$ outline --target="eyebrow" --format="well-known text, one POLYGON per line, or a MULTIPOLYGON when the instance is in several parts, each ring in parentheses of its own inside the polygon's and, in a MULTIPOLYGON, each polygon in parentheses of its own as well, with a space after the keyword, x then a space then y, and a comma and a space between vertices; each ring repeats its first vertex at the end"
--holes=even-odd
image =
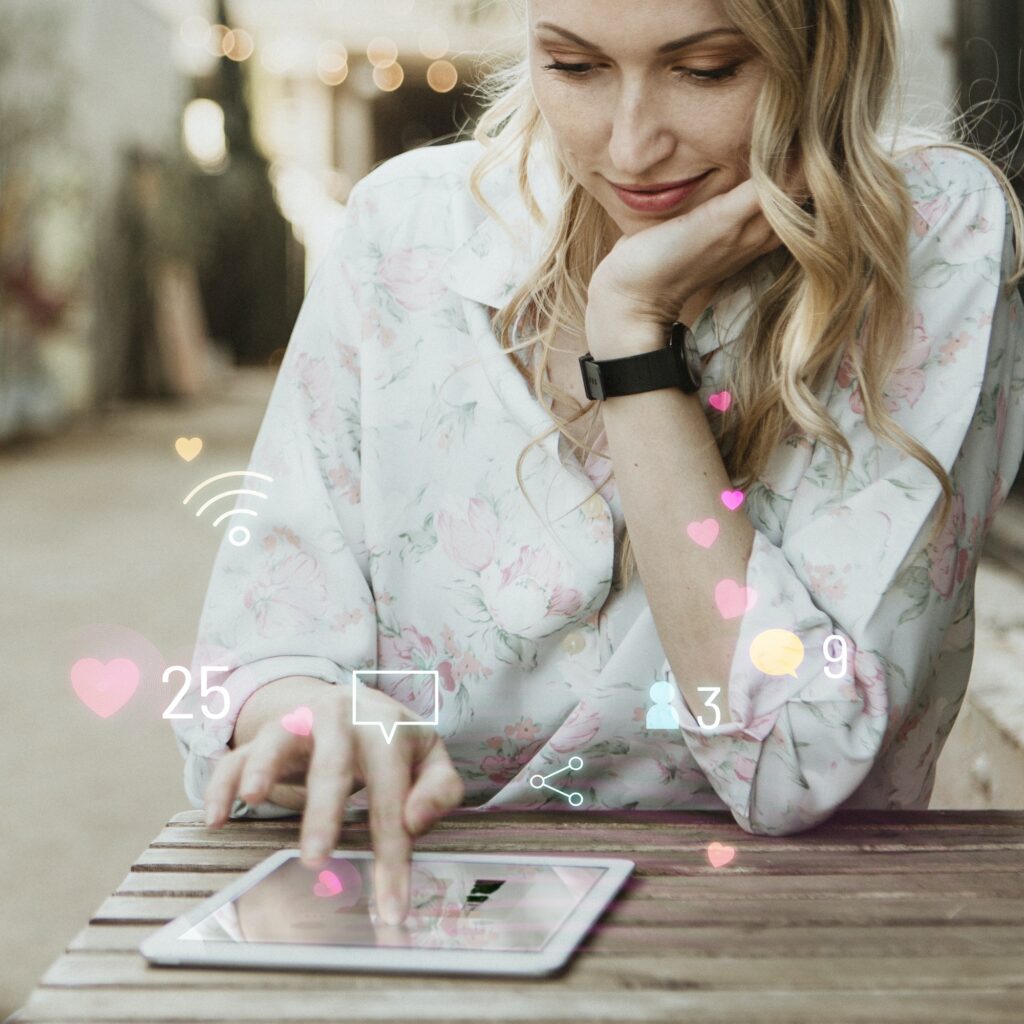
MULTIPOLYGON (((674 52, 717 35, 742 35, 739 29, 722 27, 707 30, 674 40, 660 46, 657 51, 658 55, 674 52)), ((585 48, 596 51, 600 48, 575 34, 550 22, 541 21, 536 23, 536 28, 546 28, 559 34, 585 48)))

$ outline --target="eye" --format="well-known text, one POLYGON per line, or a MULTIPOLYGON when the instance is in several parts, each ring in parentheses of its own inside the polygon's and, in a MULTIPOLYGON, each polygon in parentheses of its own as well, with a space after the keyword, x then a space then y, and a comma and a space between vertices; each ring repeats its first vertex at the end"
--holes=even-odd
MULTIPOLYGON (((734 77, 737 73, 742 62, 737 62, 716 69, 697 69, 679 68, 673 69, 680 78, 689 78, 698 82, 712 82, 721 81, 734 77)), ((578 77, 584 77, 594 69, 595 65, 587 63, 565 63, 555 60, 551 64, 543 65, 543 69, 565 73, 578 77)))

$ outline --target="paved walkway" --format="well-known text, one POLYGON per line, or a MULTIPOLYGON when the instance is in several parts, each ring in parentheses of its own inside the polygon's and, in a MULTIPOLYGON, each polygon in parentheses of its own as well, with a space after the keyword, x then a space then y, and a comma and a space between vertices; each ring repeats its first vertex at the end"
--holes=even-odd
MULTIPOLYGON (((0 876, 4 881, 0 917, 0 1020, 22 1002, 43 971, 123 877, 130 864, 164 822, 186 806, 181 780, 181 761, 168 723, 160 718, 170 694, 158 684, 138 693, 126 709, 109 720, 98 719, 75 698, 69 685, 69 666, 78 658, 100 655, 100 630, 83 628, 94 622, 142 635, 168 656, 188 656, 219 535, 209 522, 189 516, 180 501, 205 476, 244 467, 268 396, 272 374, 248 370, 210 403, 135 407, 45 443, 0 453, 0 495, 3 529, 0 539, 0 650, 6 679, 0 693, 0 776, 5 784, 0 876), (181 435, 202 437, 205 446, 197 461, 186 465, 174 452, 174 440, 181 435)), ((1024 653, 1024 574, 988 561, 979 573, 978 606, 980 625, 974 702, 958 723, 940 771, 939 806, 1014 806, 1006 757, 1019 757, 1023 726, 1004 711, 1021 705, 1016 670, 1024 653)), ((1003 544, 1024 551, 1024 513, 998 520, 1003 544)))

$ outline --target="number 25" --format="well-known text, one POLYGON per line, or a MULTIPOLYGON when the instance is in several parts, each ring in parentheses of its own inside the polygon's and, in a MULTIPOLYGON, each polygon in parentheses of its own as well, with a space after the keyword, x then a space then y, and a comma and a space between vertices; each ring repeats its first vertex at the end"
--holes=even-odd
MULTIPOLYGON (((222 697, 222 706, 217 714, 212 714, 204 702, 202 709, 204 716, 211 720, 224 719, 230 710, 230 694, 224 686, 209 683, 208 678, 209 673, 221 673, 231 671, 227 668, 216 666, 201 666, 200 695, 205 698, 214 692, 222 697)), ((185 666, 169 666, 162 675, 162 682, 168 682, 172 674, 178 673, 182 675, 184 682, 172 701, 163 712, 162 717, 166 719, 193 720, 192 712, 177 712, 173 710, 184 697, 192 682, 191 672, 185 666)))

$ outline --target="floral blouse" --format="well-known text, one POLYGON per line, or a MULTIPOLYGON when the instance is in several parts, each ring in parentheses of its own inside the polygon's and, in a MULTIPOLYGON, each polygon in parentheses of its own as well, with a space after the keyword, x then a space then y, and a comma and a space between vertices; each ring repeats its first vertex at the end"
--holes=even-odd
MULTIPOLYGON (((263 683, 294 674, 347 682, 355 669, 397 672, 363 677, 436 724, 466 785, 467 803, 482 808, 727 809, 748 831, 781 835, 814 826, 840 806, 919 809, 928 803, 937 758, 962 702, 972 662, 974 578, 986 533, 1016 474, 1024 449, 1024 306, 1016 288, 1002 284, 1012 271, 1013 235, 1008 206, 996 179, 979 159, 949 147, 906 149, 899 158, 916 207, 909 247, 914 311, 902 358, 885 391, 887 408, 950 472, 956 495, 948 525, 933 543, 928 538, 943 493, 932 471, 868 431, 857 381, 845 359, 821 397, 855 454, 843 494, 832 454, 800 433, 787 438, 734 514, 748 516, 756 532, 744 586, 751 588, 728 680, 730 722, 708 707, 688 710, 676 690, 656 708, 651 685, 673 678, 638 573, 625 590, 612 581, 625 522, 613 481, 593 495, 610 464, 598 455, 582 466, 556 432, 529 451, 520 470, 530 501, 516 483, 515 463, 524 446, 553 423, 492 330, 492 317, 540 258, 546 233, 528 214, 509 166, 482 182, 510 234, 471 198, 467 176, 482 147, 469 141, 411 151, 380 165, 352 190, 346 221, 308 291, 249 464, 265 497, 242 496, 250 542, 221 544, 202 616, 194 665, 224 666, 231 711, 219 720, 201 715, 195 689, 181 703, 195 718, 175 722, 189 799, 197 806, 244 700, 263 683), (802 655, 766 661, 754 642, 767 630, 788 630, 802 655)), ((725 285, 693 328, 688 358, 695 369, 707 357, 700 397, 717 437, 721 413, 711 406, 754 298, 773 278, 773 253, 725 285)), ((533 153, 529 173, 540 207, 552 215, 557 198, 553 170, 533 153)), ((269 803, 251 807, 237 800, 235 817, 293 813, 269 803)))

